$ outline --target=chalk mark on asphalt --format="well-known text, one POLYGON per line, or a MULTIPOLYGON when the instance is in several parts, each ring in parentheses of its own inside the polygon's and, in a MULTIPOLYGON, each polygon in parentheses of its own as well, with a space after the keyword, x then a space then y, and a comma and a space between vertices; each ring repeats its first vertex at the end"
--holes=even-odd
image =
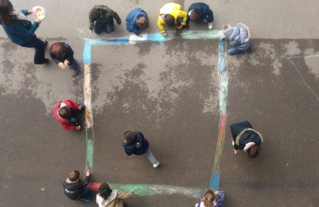
POLYGON ((300 76, 303 82, 314 95, 319 101, 319 97, 318 96, 313 90, 307 83, 302 75, 295 64, 291 59, 309 58, 314 57, 319 57, 319 55, 314 55, 310 56, 297 56, 287 57, 287 59, 294 67, 297 72, 300 76))
MULTIPOLYGON (((133 44, 147 42, 158 42, 167 41, 178 38, 187 39, 218 39, 222 36, 222 32, 218 30, 209 30, 207 31, 190 31, 186 33, 176 32, 168 32, 168 37, 164 38, 161 33, 152 34, 148 34, 147 38, 137 39, 132 36, 128 36, 120 38, 96 39, 85 39, 85 46, 83 56, 85 66, 84 101, 86 106, 85 110, 86 110, 85 116, 86 120, 86 137, 87 151, 86 162, 90 167, 93 173, 93 165, 94 143, 93 115, 92 111, 91 98, 92 93, 91 88, 91 49, 92 45, 118 45, 133 44), (89 130, 92 132, 92 137, 90 138, 89 130)), ((221 154, 225 135, 226 111, 226 106, 228 86, 228 73, 224 62, 226 59, 226 55, 224 55, 224 50, 222 50, 223 62, 221 63, 219 57, 219 69, 225 69, 226 71, 219 71, 219 81, 220 115, 221 113, 220 122, 219 136, 216 150, 213 171, 211 182, 211 187, 217 190, 219 186, 219 179, 220 175, 219 164, 221 154)), ((166 194, 164 195, 176 194, 183 195, 188 197, 199 198, 203 189, 178 187, 166 185, 144 185, 136 184, 132 185, 110 184, 111 187, 124 191, 134 190, 136 195, 143 196, 151 196, 157 194, 166 194)), ((89 185, 92 189, 97 191, 100 184, 98 183, 90 183, 89 185)), ((220 45, 219 50, 223 49, 223 40, 220 45)))

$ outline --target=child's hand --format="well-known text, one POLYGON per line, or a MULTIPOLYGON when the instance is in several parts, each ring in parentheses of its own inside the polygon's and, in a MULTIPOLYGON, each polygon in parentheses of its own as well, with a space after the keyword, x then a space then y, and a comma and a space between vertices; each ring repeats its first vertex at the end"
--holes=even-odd
POLYGON ((83 108, 79 105, 78 109, 81 110, 83 108))
POLYGON ((35 21, 39 24, 45 19, 38 19, 35 21))
POLYGON ((92 35, 93 31, 91 30, 89 30, 89 34, 92 35))
POLYGON ((224 36, 220 36, 222 37, 219 39, 223 39, 227 36, 222 35, 224 36))
POLYGON ((120 24, 122 23, 118 24, 118 26, 122 25, 120 24))
POLYGON ((181 25, 176 28, 181 29, 182 29, 183 25, 181 25))
POLYGON ((162 33, 163 37, 166 37, 166 34, 164 33, 162 33))
POLYGON ((184 28, 184 32, 186 33, 188 29, 186 28, 184 28))
POLYGON ((86 172, 86 176, 90 176, 91 174, 89 167, 86 172))
POLYGON ((233 149, 234 153, 237 154, 237 150, 233 149))
POLYGON ((149 31, 151 29, 148 27, 144 29, 147 31, 149 31))
POLYGON ((76 130, 81 130, 81 126, 76 126, 76 130))
POLYGON ((133 190, 131 191, 134 196, 134 191, 133 190))
POLYGON ((65 67, 66 67, 70 64, 68 60, 66 59, 64 62, 65 67))
POLYGON ((33 13, 33 11, 32 10, 28 10, 29 15, 32 15, 33 13))
POLYGON ((64 63, 61 62, 57 65, 61 68, 64 69, 64 63))
POLYGON ((142 34, 137 35, 140 37, 142 37, 142 34))

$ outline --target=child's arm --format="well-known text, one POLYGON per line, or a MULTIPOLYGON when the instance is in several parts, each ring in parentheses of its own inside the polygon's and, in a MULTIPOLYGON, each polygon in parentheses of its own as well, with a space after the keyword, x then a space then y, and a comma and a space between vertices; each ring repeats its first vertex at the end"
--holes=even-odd
POLYGON ((74 62, 75 60, 74 59, 74 55, 73 57, 74 53, 74 52, 71 47, 67 44, 64 45, 66 49, 66 53, 65 60, 66 58, 69 62, 70 63, 74 62))
POLYGON ((248 42, 249 41, 251 37, 251 33, 249 27, 247 25, 240 23, 236 24, 242 26, 247 30, 247 35, 248 33, 246 40, 243 42, 248 42))
POLYGON ((118 195, 118 198, 124 200, 132 198, 134 194, 133 192, 127 193, 120 192, 118 195))
POLYGON ((165 21, 159 18, 158 21, 158 26, 160 30, 161 33, 165 33, 165 30, 163 24, 165 24, 165 21))
POLYGON ((205 14, 209 16, 209 22, 213 22, 214 21, 213 12, 209 7, 210 6, 206 5, 207 7, 208 12, 205 14))
POLYGON ((116 14, 118 13, 110 9, 110 11, 109 11, 111 15, 112 17, 113 15, 113 17, 116 21, 119 26, 121 24, 121 20, 118 14, 116 14))
POLYGON ((63 122, 60 122, 63 128, 67 130, 76 130, 76 126, 72 124, 63 122))
POLYGON ((183 22, 182 20, 181 25, 186 25, 187 20, 187 16, 188 16, 186 12, 182 11, 179 11, 179 14, 177 18, 182 17, 183 18, 183 22))
POLYGON ((53 61, 57 64, 59 64, 61 62, 55 55, 52 51, 52 50, 50 47, 49 52, 50 56, 53 61))

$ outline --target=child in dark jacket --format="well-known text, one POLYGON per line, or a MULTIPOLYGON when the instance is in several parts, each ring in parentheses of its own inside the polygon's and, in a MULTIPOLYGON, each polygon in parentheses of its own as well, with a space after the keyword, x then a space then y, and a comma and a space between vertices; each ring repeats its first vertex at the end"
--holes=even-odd
POLYGON ((133 154, 137 155, 141 155, 145 154, 153 165, 154 168, 158 167, 160 164, 161 163, 157 161, 151 152, 149 148, 149 144, 147 140, 145 139, 143 134, 141 132, 135 131, 134 133, 130 131, 126 131, 124 134, 124 140, 123 144, 122 144, 127 155, 129 156, 133 154))
POLYGON ((130 32, 134 32, 137 36, 142 37, 142 34, 138 31, 145 28, 148 32, 149 30, 147 13, 143 10, 140 8, 135 8, 135 9, 131 11, 128 15, 126 19, 126 26, 128 31, 130 32))
POLYGON ((58 43, 54 43, 49 50, 49 52, 50 56, 55 63, 60 67, 63 69, 69 66, 72 70, 73 69, 72 75, 73 77, 77 75, 79 72, 79 67, 75 60, 73 56, 75 54, 74 53, 71 47, 67 44, 63 42, 56 42, 58 43))
POLYGON ((91 175, 89 167, 86 172, 86 176, 84 181, 81 180, 79 171, 76 170, 69 173, 69 176, 63 184, 64 192, 67 197, 73 200, 82 200, 86 202, 88 202, 92 200, 90 195, 91 189, 88 187, 86 188, 90 181, 90 177, 91 175))
POLYGON ((195 23, 199 20, 201 20, 205 23, 208 23, 208 27, 209 29, 213 29, 213 23, 214 19, 212 10, 211 10, 207 4, 203 3, 194 3, 189 7, 188 12, 188 20, 190 19, 192 23, 196 24, 195 23))
POLYGON ((61 101, 55 106, 54 111, 55 116, 58 122, 59 121, 63 127, 64 128, 68 130, 80 130, 81 128, 80 124, 77 121, 73 116, 77 112, 84 109, 85 106, 82 104, 78 104, 70 100, 65 100, 67 101, 61 101))

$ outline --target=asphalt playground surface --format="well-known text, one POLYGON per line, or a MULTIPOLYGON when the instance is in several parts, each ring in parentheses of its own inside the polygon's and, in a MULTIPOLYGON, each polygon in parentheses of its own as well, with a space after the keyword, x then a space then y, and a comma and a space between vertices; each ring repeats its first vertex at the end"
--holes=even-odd
MULTIPOLYGON (((152 185, 180 187, 180 193, 164 193, 152 195, 137 195, 126 202, 131 206, 148 207, 194 206, 201 196, 185 196, 182 191, 187 188, 200 189, 210 188, 212 173, 220 127, 219 72, 219 40, 200 38, 190 39, 176 38, 169 41, 118 45, 95 45, 91 46, 92 105, 94 128, 94 148, 92 174, 92 182, 99 183, 105 182, 121 185, 152 185), (126 130, 141 131, 149 141, 152 152, 161 163, 160 168, 154 169, 146 156, 126 156, 122 146, 122 135, 126 130)), ((217 0, 204 2, 210 5, 214 13, 214 30, 220 30, 224 23, 235 24, 239 22, 247 24, 252 32, 251 51, 235 56, 226 55, 228 76, 227 116, 225 138, 221 152, 219 189, 225 192, 226 200, 223 206, 319 206, 319 166, 318 150, 319 142, 318 121, 319 91, 318 87, 319 69, 319 41, 317 37, 319 30, 317 26, 318 4, 314 1, 301 2, 296 0, 257 2, 251 0, 243 2, 217 0), (261 153, 256 159, 249 159, 242 150, 235 155, 232 150, 230 124, 247 120, 265 137, 261 153)), ((11 3, 18 9, 30 9, 37 4, 47 8, 48 15, 36 32, 39 38, 48 40, 49 46, 58 41, 67 42, 73 49, 81 70, 77 77, 72 78, 70 69, 61 70, 52 60, 46 65, 37 66, 33 64, 33 50, 17 46, 8 39, 4 31, 0 29, 0 58, 2 62, 0 69, 0 129, 1 133, 0 156, 0 206, 96 206, 94 193, 92 203, 77 202, 68 199, 63 193, 62 183, 68 175, 69 171, 78 169, 83 177, 87 158, 87 138, 91 136, 93 130, 67 131, 54 119, 53 108, 59 101, 69 99, 79 103, 84 103, 84 55, 85 39, 117 38, 130 35, 125 29, 125 18, 129 11, 137 7, 143 8, 149 15, 151 33, 158 33, 157 16, 159 10, 167 1, 146 1, 142 0, 106 2, 100 1, 82 1, 15 0, 11 3), (96 4, 106 4, 120 15, 122 22, 121 26, 116 26, 113 34, 88 35, 88 11, 96 4)), ((190 25, 190 30, 207 31, 207 25, 190 25)), ((193 1, 176 1, 186 10, 193 1)), ((79 121, 85 124, 84 113, 79 113, 79 121)))

